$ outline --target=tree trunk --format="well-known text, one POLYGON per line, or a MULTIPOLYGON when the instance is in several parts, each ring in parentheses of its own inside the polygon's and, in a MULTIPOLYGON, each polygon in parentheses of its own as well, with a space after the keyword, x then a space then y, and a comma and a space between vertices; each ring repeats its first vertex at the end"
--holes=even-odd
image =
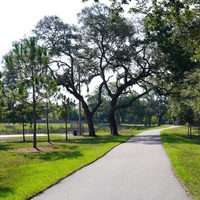
POLYGON ((48 111, 48 102, 46 102, 46 122, 47 134, 49 144, 50 142, 50 137, 49 128, 49 124, 48 111))
POLYGON ((33 107, 33 148, 37 148, 37 144, 36 133, 36 105, 34 100, 33 107))
POLYGON ((148 125, 150 128, 151 124, 151 115, 148 120, 148 125))
POLYGON ((161 126, 162 124, 162 115, 159 115, 158 118, 158 126, 161 126))
POLYGON ((89 136, 95 137, 96 136, 93 122, 93 121, 91 113, 88 117, 86 114, 87 121, 89 132, 89 136))
POLYGON ((79 99, 79 135, 83 135, 82 132, 82 120, 81 117, 82 119, 81 114, 81 102, 79 99))
POLYGON ((25 142, 25 124, 23 120, 22 125, 22 130, 23 138, 23 142, 25 142))
POLYGON ((83 101, 82 103, 82 107, 84 111, 87 121, 89 132, 89 136, 95 137, 96 136, 93 122, 93 115, 90 111, 86 103, 83 101))
POLYGON ((192 134, 192 126, 189 122, 188 124, 188 136, 191 136, 192 134))
POLYGON ((65 122, 65 134, 66 142, 68 139, 68 134, 67 136, 68 132, 67 121, 66 117, 64 120, 65 122))
POLYGON ((33 148, 37 149, 37 145, 36 130, 36 104, 35 89, 35 83, 33 83, 33 148))
POLYGON ((109 119, 110 127, 111 135, 116 136, 120 135, 118 133, 118 131, 117 124, 115 118, 114 111, 110 111, 109 115, 109 119))

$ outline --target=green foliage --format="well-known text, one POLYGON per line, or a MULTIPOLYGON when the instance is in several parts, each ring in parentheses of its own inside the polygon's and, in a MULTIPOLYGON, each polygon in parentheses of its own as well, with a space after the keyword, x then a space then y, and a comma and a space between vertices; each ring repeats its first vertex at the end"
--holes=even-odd
POLYGON ((151 118, 151 123, 155 125, 156 124, 158 124, 158 120, 156 116, 154 114, 151 118))
POLYGON ((198 69, 193 72, 194 73, 188 74, 188 75, 185 81, 184 87, 182 91, 182 96, 185 100, 185 102, 184 103, 188 105, 188 106, 192 111, 197 122, 199 120, 200 122, 200 69, 198 69))
MULTIPOLYGON (((197 102, 199 102, 198 95, 198 87, 199 80, 198 73, 194 73, 199 67, 199 61, 198 57, 199 47, 199 35, 200 13, 198 7, 200 2, 192 1, 157 1, 149 8, 151 12, 146 12, 143 19, 144 24, 145 38, 148 42, 153 43, 158 46, 161 51, 162 62, 165 69, 160 83, 165 82, 164 86, 167 95, 171 94, 172 106, 175 118, 179 121, 192 123, 198 120, 199 112, 199 106, 197 102)), ((163 92, 158 90, 161 94, 163 92)))
POLYGON ((144 18, 144 22, 146 38, 150 43, 155 43, 161 49, 165 56, 163 57, 164 67, 172 73, 170 78, 169 74, 166 80, 176 82, 176 84, 184 78, 184 73, 193 69, 198 66, 196 62, 191 61, 191 57, 193 56, 194 51, 187 51, 184 47, 183 40, 181 43, 181 35, 176 32, 179 27, 176 23, 171 17, 173 17, 172 13, 168 13, 172 10, 166 8, 166 6, 161 2, 153 6, 151 10, 144 18), (170 15, 171 18, 167 17, 170 15))
POLYGON ((200 81, 199 76, 200 72, 198 68, 191 73, 187 73, 180 92, 179 96, 174 96, 171 100, 171 109, 173 113, 173 115, 179 122, 188 123, 192 126, 192 123, 198 123, 200 120, 199 116, 200 110, 200 95, 199 97, 200 91, 200 81))

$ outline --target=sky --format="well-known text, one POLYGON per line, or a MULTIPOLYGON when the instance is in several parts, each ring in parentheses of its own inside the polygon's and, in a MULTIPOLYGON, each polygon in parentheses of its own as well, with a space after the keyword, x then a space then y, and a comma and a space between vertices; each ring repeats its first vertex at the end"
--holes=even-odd
MULTIPOLYGON (((66 23, 73 24, 77 24, 77 14, 86 6, 91 6, 94 2, 94 0, 89 0, 86 3, 82 3, 82 0, 0 0, 0 59, 0 69, 2 69, 2 57, 9 52, 12 48, 12 44, 14 41, 18 41, 26 36, 31 36, 31 30, 33 30, 38 22, 45 16, 57 15, 59 17, 66 23)), ((109 5, 110 4, 109 0, 100 0, 101 3, 105 3, 109 5)))
MULTIPOLYGON (((31 30, 33 30, 38 22, 46 16, 55 15, 62 19, 65 23, 72 24, 77 24, 77 15, 83 8, 87 6, 91 6, 94 2, 94 0, 88 0, 88 2, 84 3, 80 0, 0 0, 0 59, 0 71, 2 68, 2 60, 3 56, 7 54, 12 48, 12 44, 14 41, 18 41, 26 36, 31 36, 31 30)), ((108 4, 110 0, 102 0, 99 2, 108 4)))
MULTIPOLYGON (((33 30, 38 22, 45 16, 56 15, 62 19, 66 23, 73 24, 77 24, 77 14, 86 6, 91 6, 94 2, 94 0, 88 0, 88 2, 84 3, 80 0, 0 0, 0 59, 0 67, 2 58, 8 51, 12 49, 12 43, 21 39, 25 36, 31 36, 31 30, 33 30)), ((110 4, 109 0, 100 0, 101 3, 110 4)))
MULTIPOLYGON (((12 43, 21 39, 25 36, 30 36, 31 32, 39 21, 45 16, 56 15, 62 19, 66 23, 73 24, 77 24, 77 14, 86 6, 91 6, 94 0, 88 0, 88 2, 84 3, 80 0, 0 0, 0 57, 0 61, 2 60, 2 56, 6 54, 12 47, 12 43)), ((110 5, 109 0, 100 0, 100 2, 105 4, 110 5)), ((131 4, 134 2, 132 0, 131 4)))
POLYGON ((31 30, 36 26, 37 22, 45 16, 56 15, 62 19, 66 23, 73 24, 77 24, 77 15, 84 7, 92 4, 94 0, 90 0, 86 3, 82 3, 82 0, 0 0, 0 41, 0 60, 2 60, 2 56, 6 54, 12 47, 12 42, 17 41, 21 39, 25 36, 31 36, 31 30))

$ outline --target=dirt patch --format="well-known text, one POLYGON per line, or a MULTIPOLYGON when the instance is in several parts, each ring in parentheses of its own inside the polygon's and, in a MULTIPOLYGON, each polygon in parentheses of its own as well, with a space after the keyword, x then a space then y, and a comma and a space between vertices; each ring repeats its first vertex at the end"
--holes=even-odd
POLYGON ((43 148, 23 148, 15 150, 14 152, 23 152, 21 153, 28 152, 43 152, 56 151, 56 149, 49 147, 45 147, 43 148))
POLYGON ((61 145, 66 143, 60 142, 40 142, 38 146, 41 146, 37 148, 30 147, 26 147, 14 150, 11 150, 11 152, 22 152, 22 153, 26 152, 24 153, 29 152, 34 152, 32 153, 37 152, 35 153, 40 152, 47 152, 54 151, 58 151, 57 145, 61 145))

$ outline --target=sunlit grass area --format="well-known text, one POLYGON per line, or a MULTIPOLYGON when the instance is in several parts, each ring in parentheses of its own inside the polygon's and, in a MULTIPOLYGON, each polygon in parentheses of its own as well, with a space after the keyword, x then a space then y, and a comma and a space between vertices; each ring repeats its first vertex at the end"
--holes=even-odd
POLYGON ((196 132, 192 137, 187 135, 187 128, 185 127, 179 127, 181 128, 170 129, 162 131, 161 136, 163 144, 170 159, 174 170, 177 175, 189 191, 195 200, 199 200, 200 198, 200 138, 197 134, 197 132, 198 131, 194 130, 194 134, 196 132))
POLYGON ((122 142, 126 141, 129 136, 112 137, 108 136, 102 136, 97 138, 83 137, 71 138, 68 142, 64 141, 63 137, 53 136, 53 140, 52 144, 45 142, 46 138, 40 137, 38 143, 38 148, 41 151, 33 151, 32 146, 32 142, 6 142, 0 143, 0 199, 11 200, 26 199, 58 181, 59 180, 80 168, 92 162, 103 155, 112 148, 122 142))
MULTIPOLYGON (((150 127, 125 125, 124 128, 120 127, 119 132, 120 136, 114 137, 104 130, 98 131, 97 133, 98 137, 89 137, 87 133, 83 136, 70 136, 66 142, 64 135, 56 134, 51 134, 51 143, 47 143, 47 137, 42 136, 38 138, 37 146, 39 150, 34 150, 32 147, 32 137, 26 137, 26 142, 22 142, 21 137, 6 139, 0 141, 0 199, 5 200, 22 200, 27 199, 41 191, 77 170, 93 162, 117 145, 125 141, 130 137, 139 133, 145 130, 148 130, 157 127, 150 127)), ((163 128, 162 126, 157 128, 163 128)))
POLYGON ((120 129, 120 136, 116 137, 110 136, 109 132, 101 131, 98 132, 98 137, 78 136, 75 137, 71 136, 67 142, 63 136, 52 134, 51 139, 52 143, 47 143, 47 137, 38 137, 38 143, 37 141, 38 150, 34 150, 32 147, 32 137, 27 137, 26 142, 22 142, 20 138, 14 138, 0 142, 0 199, 5 200, 22 200, 27 199, 41 191, 84 166, 94 161, 105 154, 107 152, 114 147, 119 144, 126 141, 129 137, 143 131, 142 129, 135 131, 130 126, 124 129, 120 129))

